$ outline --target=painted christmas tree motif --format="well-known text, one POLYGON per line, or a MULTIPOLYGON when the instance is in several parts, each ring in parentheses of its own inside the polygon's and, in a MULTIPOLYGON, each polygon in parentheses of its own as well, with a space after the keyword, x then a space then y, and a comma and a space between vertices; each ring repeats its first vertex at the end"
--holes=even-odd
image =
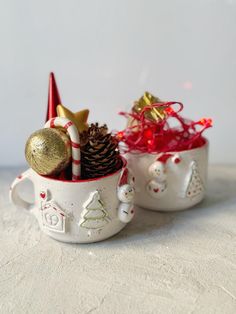
POLYGON ((101 200, 100 195, 98 191, 91 193, 89 200, 84 204, 84 209, 81 215, 83 217, 82 218, 79 224, 81 228, 92 229, 101 229, 108 223, 110 219, 108 214, 104 207, 104 205, 102 201, 101 200))
POLYGON ((196 161, 193 161, 191 165, 191 173, 187 188, 186 193, 186 197, 191 198, 193 198, 203 193, 204 191, 204 186, 198 170, 198 165, 196 161))

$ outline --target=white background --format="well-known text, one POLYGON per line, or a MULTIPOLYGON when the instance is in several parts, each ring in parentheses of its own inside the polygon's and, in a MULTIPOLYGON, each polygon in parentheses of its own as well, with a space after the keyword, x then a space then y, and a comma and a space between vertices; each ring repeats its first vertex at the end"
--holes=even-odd
POLYGON ((194 119, 205 117, 213 117, 215 126, 206 133, 211 143, 211 162, 232 163, 236 161, 235 137, 236 95, 236 0, 124 0, 51 1, 0 0, 0 106, 1 110, 0 143, 0 165, 16 165, 24 163, 24 149, 25 141, 32 132, 43 126, 46 112, 47 99, 48 77, 50 70, 55 72, 63 104, 74 111, 87 107, 91 110, 90 121, 106 122, 111 129, 124 127, 125 121, 116 114, 120 110, 129 109, 135 99, 139 98, 146 89, 165 100, 179 100, 185 103, 185 116, 194 119))

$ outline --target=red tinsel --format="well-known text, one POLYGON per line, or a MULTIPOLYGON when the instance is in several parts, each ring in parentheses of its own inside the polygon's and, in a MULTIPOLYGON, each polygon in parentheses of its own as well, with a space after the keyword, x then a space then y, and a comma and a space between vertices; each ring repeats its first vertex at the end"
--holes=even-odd
POLYGON ((196 122, 184 118, 179 114, 183 109, 183 104, 179 102, 167 102, 163 103, 157 103, 144 107, 140 113, 130 112, 132 113, 122 112, 119 113, 127 118, 131 118, 131 124, 126 129, 117 133, 116 135, 119 141, 125 143, 127 148, 126 151, 135 151, 152 153, 161 152, 181 151, 196 148, 204 145, 206 141, 202 134, 206 129, 212 126, 212 120, 210 119, 204 118, 196 122), (160 119, 155 121, 145 118, 145 113, 154 108, 160 108, 164 111, 165 115, 164 119, 160 119), (174 118, 178 121, 179 127, 170 127, 170 120, 174 118), (179 107, 177 110, 172 107, 177 104, 179 107))

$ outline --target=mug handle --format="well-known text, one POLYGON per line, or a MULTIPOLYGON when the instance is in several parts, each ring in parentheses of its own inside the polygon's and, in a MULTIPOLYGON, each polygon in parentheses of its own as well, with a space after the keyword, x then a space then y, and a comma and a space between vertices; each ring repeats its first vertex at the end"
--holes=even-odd
POLYGON ((18 207, 23 208, 30 211, 33 208, 34 204, 26 201, 20 197, 18 189, 20 187, 21 183, 22 183, 26 180, 30 180, 33 184, 32 175, 32 171, 33 170, 29 169, 27 170, 16 178, 13 182, 10 188, 10 190, 9 197, 11 202, 18 207))

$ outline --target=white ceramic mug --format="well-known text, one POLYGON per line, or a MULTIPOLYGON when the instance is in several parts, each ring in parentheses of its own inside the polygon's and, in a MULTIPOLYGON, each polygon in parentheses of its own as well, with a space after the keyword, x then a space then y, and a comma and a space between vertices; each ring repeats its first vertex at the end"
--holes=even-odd
POLYGON ((119 185, 123 173, 126 168, 126 162, 123 160, 123 168, 114 173, 100 178, 94 179, 75 181, 62 181, 39 175, 31 169, 29 169, 21 175, 16 178, 10 189, 10 198, 16 206, 25 208, 35 215, 43 232, 55 239, 63 242, 80 243, 86 243, 100 241, 108 238, 114 235, 124 228, 127 222, 131 221, 134 215, 134 211, 132 203, 132 198, 134 191, 130 185, 126 184, 119 185), (33 184, 34 188, 34 203, 30 204, 21 198, 19 191, 21 184, 26 179, 30 180, 33 184))
POLYGON ((144 208, 160 211, 175 211, 189 208, 197 204, 204 198, 207 179, 208 157, 208 141, 206 140, 205 144, 199 148, 183 151, 166 153, 170 155, 166 162, 162 163, 157 160, 161 155, 159 154, 137 153, 128 153, 124 155, 128 163, 128 167, 135 180, 135 193, 134 204, 144 208))

